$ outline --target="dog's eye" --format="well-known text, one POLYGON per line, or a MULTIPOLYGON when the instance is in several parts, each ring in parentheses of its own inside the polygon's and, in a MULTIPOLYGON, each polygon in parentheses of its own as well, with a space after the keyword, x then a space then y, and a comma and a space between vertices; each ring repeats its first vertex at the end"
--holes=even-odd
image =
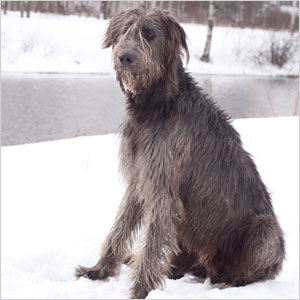
POLYGON ((143 28, 143 31, 142 31, 144 38, 148 41, 154 40, 156 36, 154 31, 149 28, 143 28))
POLYGON ((124 26, 124 28, 122 34, 126 34, 126 33, 131 26, 132 26, 134 22, 131 20, 124 26))
POLYGON ((127 27, 124 27, 122 34, 124 34, 122 35, 126 34, 130 26, 125 26, 127 27))

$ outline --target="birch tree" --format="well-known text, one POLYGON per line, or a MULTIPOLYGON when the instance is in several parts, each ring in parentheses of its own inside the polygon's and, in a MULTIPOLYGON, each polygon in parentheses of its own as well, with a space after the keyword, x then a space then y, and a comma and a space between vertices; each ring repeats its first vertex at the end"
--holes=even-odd
POLYGON ((26 17, 29 18, 30 18, 30 11, 31 1, 27 1, 25 2, 26 6, 26 17))
POLYGON ((208 62, 210 61, 210 52, 212 37, 212 33, 215 19, 216 5, 215 1, 210 1, 209 6, 208 24, 208 28, 206 42, 203 54, 200 59, 201 61, 208 62))
POLYGON ((295 20, 296 14, 296 0, 293 0, 292 13, 290 25, 290 30, 292 34, 294 31, 295 20))
POLYGON ((237 5, 236 22, 237 25, 241 28, 243 27, 244 11, 244 3, 241 1, 240 1, 235 5, 237 5))

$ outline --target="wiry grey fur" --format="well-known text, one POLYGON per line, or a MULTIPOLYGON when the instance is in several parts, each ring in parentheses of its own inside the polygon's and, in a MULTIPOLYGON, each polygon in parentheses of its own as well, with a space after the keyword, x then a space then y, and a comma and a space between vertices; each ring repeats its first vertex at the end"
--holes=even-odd
POLYGON ((113 47, 113 60, 118 80, 127 98, 127 116, 121 128, 121 143, 120 154, 121 168, 127 183, 127 188, 114 224, 103 246, 100 261, 92 268, 79 267, 76 271, 76 277, 84 276, 96 280, 118 275, 121 265, 129 254, 135 232, 143 226, 143 244, 140 250, 129 262, 133 272, 132 298, 145 298, 151 290, 163 286, 164 277, 179 278, 188 272, 201 277, 210 277, 213 283, 223 283, 229 286, 239 286, 274 278, 281 269, 285 254, 283 235, 273 210, 269 195, 249 154, 243 149, 239 135, 230 124, 227 115, 217 108, 183 69, 181 58, 184 51, 188 60, 188 49, 184 30, 168 12, 141 8, 121 12, 110 21, 103 47, 113 47))

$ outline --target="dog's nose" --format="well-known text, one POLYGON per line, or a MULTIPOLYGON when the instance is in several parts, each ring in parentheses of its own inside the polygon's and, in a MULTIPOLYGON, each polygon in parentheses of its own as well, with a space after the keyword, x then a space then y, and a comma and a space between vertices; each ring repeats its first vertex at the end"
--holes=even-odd
POLYGON ((123 53, 125 54, 121 54, 119 57, 119 62, 120 60, 121 64, 126 65, 130 65, 133 61, 133 55, 132 55, 129 53, 123 53))

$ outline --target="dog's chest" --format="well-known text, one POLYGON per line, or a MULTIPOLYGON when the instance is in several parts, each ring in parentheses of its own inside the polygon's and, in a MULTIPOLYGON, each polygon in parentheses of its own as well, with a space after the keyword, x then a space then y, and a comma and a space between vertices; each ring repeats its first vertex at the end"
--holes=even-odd
POLYGON ((175 124, 165 122, 151 126, 134 126, 130 123, 124 124, 121 137, 120 158, 120 164, 122 172, 128 182, 134 182, 140 186, 149 185, 153 188, 153 185, 160 186, 167 186, 171 182, 179 184, 185 169, 190 159, 191 142, 187 134, 179 123, 175 124))
POLYGON ((145 126, 135 127, 131 124, 125 124, 121 138, 120 156, 121 168, 126 178, 130 177, 135 178, 135 180, 141 179, 141 177, 150 177, 154 171, 156 174, 164 172, 166 166, 170 166, 172 163, 172 154, 168 145, 168 137, 165 133, 165 129, 163 126, 157 127, 147 127, 145 126))

